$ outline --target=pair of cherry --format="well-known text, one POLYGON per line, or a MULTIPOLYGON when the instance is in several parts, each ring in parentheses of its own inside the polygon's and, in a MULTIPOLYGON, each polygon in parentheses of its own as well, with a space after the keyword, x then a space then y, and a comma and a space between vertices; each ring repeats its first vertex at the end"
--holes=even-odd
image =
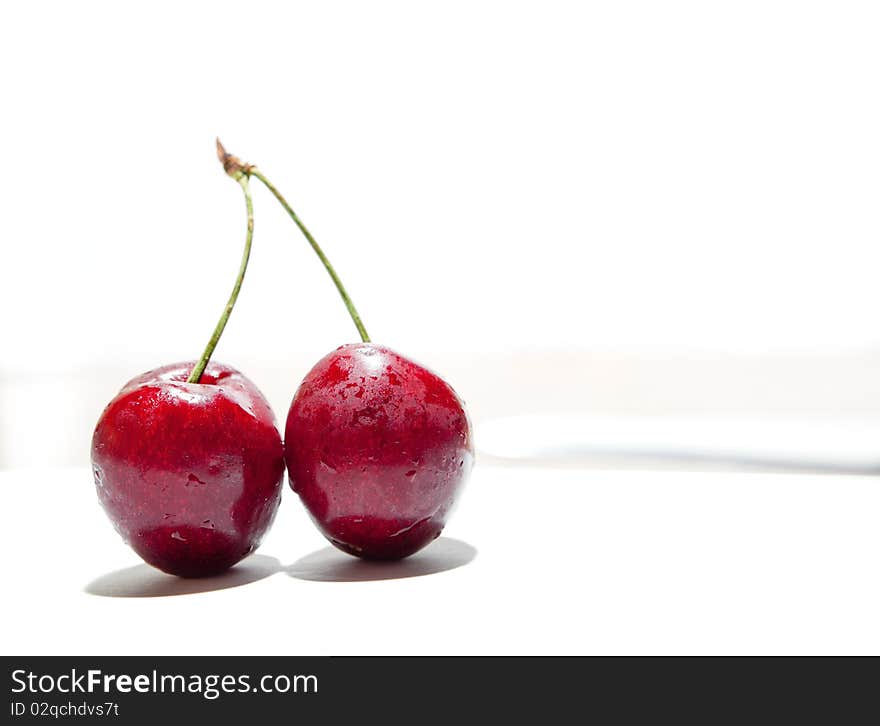
POLYGON ((130 380, 104 410, 94 432, 91 455, 97 495, 119 534, 146 562, 166 572, 187 577, 219 574, 253 552, 271 525, 280 503, 285 463, 291 485, 326 538, 346 553, 367 558, 396 559, 415 553, 439 535, 473 464, 473 449, 469 422, 462 403, 449 384, 427 369, 386 347, 371 343, 354 306, 325 255, 285 199, 257 168, 226 153, 218 140, 218 153, 227 173, 243 187, 248 215, 245 250, 233 293, 200 360, 161 367, 130 380), (271 408, 256 386, 236 369, 209 361, 239 293, 247 266, 253 234, 253 208, 248 181, 255 176, 273 193, 312 245, 337 287, 361 335, 362 343, 343 345, 320 360, 301 382, 290 406, 283 444, 271 408))

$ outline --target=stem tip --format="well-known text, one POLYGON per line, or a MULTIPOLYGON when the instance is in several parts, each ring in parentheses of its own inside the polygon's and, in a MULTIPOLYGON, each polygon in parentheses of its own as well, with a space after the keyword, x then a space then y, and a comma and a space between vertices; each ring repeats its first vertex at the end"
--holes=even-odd
POLYGON ((231 177, 237 180, 244 175, 249 175, 253 165, 244 163, 237 157, 228 153, 218 137, 216 141, 217 156, 223 167, 225 172, 231 177))

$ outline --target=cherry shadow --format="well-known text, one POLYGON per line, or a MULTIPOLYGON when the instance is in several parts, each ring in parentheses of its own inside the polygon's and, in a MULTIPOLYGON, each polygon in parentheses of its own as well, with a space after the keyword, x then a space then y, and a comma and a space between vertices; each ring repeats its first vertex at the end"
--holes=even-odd
POLYGON ((469 544, 453 538, 441 537, 421 551, 403 560, 387 561, 364 560, 350 556, 331 546, 323 548, 303 557, 283 570, 291 577, 303 580, 325 582, 350 582, 373 581, 408 578, 433 574, 454 569, 468 564, 477 556, 477 549, 469 544))
POLYGON ((126 598, 140 598, 163 597, 194 594, 233 588, 253 583, 283 570, 280 560, 273 557, 257 554, 247 558, 229 570, 219 575, 202 578, 181 578, 166 574, 145 564, 138 565, 118 570, 99 577, 85 586, 84 591, 95 596, 126 598))

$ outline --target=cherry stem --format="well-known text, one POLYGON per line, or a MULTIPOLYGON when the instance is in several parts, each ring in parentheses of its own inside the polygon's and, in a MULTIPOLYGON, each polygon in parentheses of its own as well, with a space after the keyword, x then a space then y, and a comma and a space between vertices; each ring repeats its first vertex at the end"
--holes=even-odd
POLYGON ((218 155, 227 173, 233 176, 237 174, 256 177, 275 197, 301 231, 322 263, 334 283, 363 342, 370 342, 369 336, 357 311, 342 282, 329 260, 310 232, 287 201, 279 191, 254 165, 241 162, 238 158, 226 152, 222 144, 217 138, 217 147, 218 155))
POLYGON ((238 274, 231 294, 228 301, 201 357, 187 380, 188 383, 198 383, 221 337, 238 297, 248 265, 253 237, 254 223, 253 206, 248 175, 239 170, 231 171, 227 167, 227 172, 239 183, 244 193, 247 212, 247 228, 245 245, 238 274))

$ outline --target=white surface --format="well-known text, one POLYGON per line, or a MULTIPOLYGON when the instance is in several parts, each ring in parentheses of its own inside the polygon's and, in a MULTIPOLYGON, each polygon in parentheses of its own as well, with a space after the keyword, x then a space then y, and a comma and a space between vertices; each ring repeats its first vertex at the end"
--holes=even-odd
POLYGON ((828 470, 853 473, 876 473, 880 468, 880 419, 876 417, 805 417, 705 415, 673 416, 521 415, 485 421, 480 429, 479 451, 497 458, 540 462, 565 461, 576 462, 605 457, 633 461, 725 466, 735 465, 792 470, 828 470))
POLYGON ((440 550, 426 550, 427 559, 384 570, 323 551, 325 545, 288 489, 276 524, 258 556, 239 575, 213 582, 178 581, 150 571, 119 541, 96 502, 88 469, 0 473, 4 504, 2 649, 6 653, 167 654, 640 653, 880 653, 880 582, 878 578, 880 483, 868 477, 487 467, 478 465, 440 550), (159 597, 109 597, 84 591, 153 594, 228 584, 258 569, 275 570, 286 568, 242 587, 159 597), (469 545, 478 551, 473 561, 451 570, 400 579, 368 580, 378 575, 413 574, 469 557, 469 545), (350 582, 319 581, 352 577, 350 582))

